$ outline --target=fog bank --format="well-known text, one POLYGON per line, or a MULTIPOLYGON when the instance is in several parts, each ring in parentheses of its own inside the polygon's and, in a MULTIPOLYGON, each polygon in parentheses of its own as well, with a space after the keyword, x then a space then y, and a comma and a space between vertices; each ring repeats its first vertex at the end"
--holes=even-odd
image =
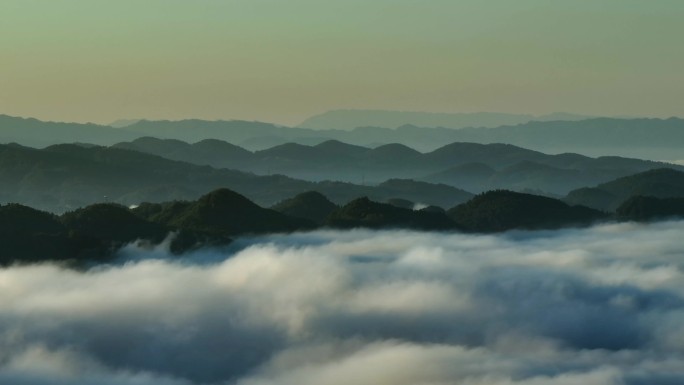
POLYGON ((200 250, 178 260, 162 250, 145 251, 131 246, 120 252, 123 263, 79 272, 48 264, 0 269, 0 384, 229 384, 250 385, 287 384, 463 384, 471 385, 684 384, 684 229, 684 222, 666 222, 651 225, 619 224, 559 231, 515 232, 489 236, 398 231, 326 231, 243 239, 229 250, 200 250))

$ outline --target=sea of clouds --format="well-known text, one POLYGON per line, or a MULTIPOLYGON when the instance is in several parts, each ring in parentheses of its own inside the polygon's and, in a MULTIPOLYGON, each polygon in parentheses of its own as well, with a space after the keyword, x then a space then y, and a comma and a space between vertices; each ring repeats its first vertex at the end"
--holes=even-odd
POLYGON ((233 384, 240 385, 363 384, 566 385, 655 385, 684 384, 684 222, 664 222, 650 225, 612 224, 585 229, 481 235, 387 231, 327 231, 242 239, 228 249, 201 250, 180 258, 169 256, 163 249, 145 250, 130 246, 121 252, 119 263, 79 271, 49 264, 0 268, 0 384, 149 385, 233 384))

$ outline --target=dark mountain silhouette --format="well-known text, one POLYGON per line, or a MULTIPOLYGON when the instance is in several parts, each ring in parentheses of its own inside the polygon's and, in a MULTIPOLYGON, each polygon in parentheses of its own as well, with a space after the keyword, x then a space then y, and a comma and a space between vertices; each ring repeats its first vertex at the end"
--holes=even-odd
POLYGON ((171 252, 180 253, 196 247, 225 245, 231 243, 231 236, 250 233, 259 234, 312 228, 314 224, 310 221, 286 216, 275 211, 260 207, 239 194, 226 189, 218 189, 193 202, 169 202, 161 204, 146 203, 132 210, 122 206, 109 203, 96 204, 63 214, 61 217, 18 204, 0 205, 0 243, 3 251, 0 256, 0 266, 16 262, 24 263, 48 260, 57 260, 78 263, 109 260, 120 247, 135 241, 143 241, 151 245, 158 244, 168 236, 171 231, 175 232, 170 243, 171 252))
POLYGON ((612 211, 616 209, 626 200, 635 196, 650 196, 658 198, 673 198, 684 197, 684 172, 665 168, 652 170, 621 178, 590 188, 583 188, 575 190, 568 194, 564 201, 574 204, 579 204, 607 211, 612 211))
POLYGON ((616 210, 616 217, 621 220, 644 221, 649 221, 673 218, 684 218, 684 198, 658 198, 650 196, 635 196, 628 199, 619 206, 616 210))
POLYGON ((362 186, 341 182, 333 182, 325 181, 314 184, 314 190, 320 192, 337 204, 342 204, 356 197, 362 196, 366 196, 375 201, 385 201, 391 198, 400 198, 432 205, 444 207, 450 207, 456 204, 464 202, 471 198, 473 194, 450 186, 438 184, 432 184, 410 180, 396 179, 392 179, 375 186, 362 186), (449 202, 455 202, 450 205, 449 202))
POLYGON ((400 228, 426 230, 452 230, 456 228, 455 223, 443 213, 432 211, 416 211, 391 205, 371 201, 366 196, 352 201, 330 214, 326 222, 326 225, 337 228, 355 228, 359 227, 374 228, 400 228))
POLYGON ((255 152, 255 157, 263 160, 275 162, 268 165, 268 167, 274 167, 280 162, 288 162, 294 164, 316 162, 313 166, 325 164, 342 164, 356 157, 360 154, 367 152, 368 148, 347 144, 334 140, 330 140, 313 146, 309 146, 296 143, 288 143, 270 148, 265 150, 255 152))
POLYGON ((255 161, 255 157, 253 153, 238 146, 233 145, 227 142, 214 139, 206 139, 196 143, 190 144, 179 140, 171 139, 159 139, 151 137, 143 137, 130 142, 125 142, 117 143, 111 147, 137 151, 157 155, 168 159, 181 161, 201 165, 209 165, 220 168, 243 169, 249 169, 251 164, 255 161))
POLYGON ((337 141, 328 141, 315 146, 289 143, 253 153, 238 147, 227 144, 222 148, 217 142, 215 152, 210 148, 197 148, 201 142, 193 145, 187 144, 181 148, 176 141, 165 141, 157 139, 145 138, 133 142, 116 144, 117 148, 128 148, 151 153, 172 159, 235 169, 262 174, 282 174, 295 178, 316 181, 330 179, 356 183, 378 183, 389 178, 417 179, 433 183, 441 183, 471 191, 479 192, 500 188, 516 190, 539 190, 551 195, 562 196, 576 188, 593 185, 654 168, 669 167, 684 169, 680 166, 643 160, 615 157, 591 158, 576 154, 550 155, 510 145, 499 144, 451 143, 431 152, 423 154, 400 144, 389 144, 373 149, 347 144, 337 141))
POLYGON ((268 149, 256 152, 257 156, 262 158, 273 159, 277 161, 300 161, 309 162, 323 156, 328 155, 323 151, 318 149, 314 146, 309 146, 296 143, 286 143, 268 149))
POLYGON ((284 232, 306 229, 314 227, 313 222, 296 218, 289 217, 274 210, 265 209, 257 205, 245 197, 231 190, 222 188, 205 195, 194 202, 176 202, 161 204, 148 203, 132 210, 137 214, 152 222, 159 223, 175 229, 183 229, 206 233, 230 236, 245 234, 250 234, 284 232))
POLYGON ((116 148, 139 151, 162 156, 172 159, 175 154, 182 154, 193 149, 192 145, 177 139, 159 139, 152 137, 142 137, 130 142, 124 142, 113 145, 112 147, 116 148))
MULTIPOLYGON (((0 266, 16 262, 27 263, 49 260, 73 263, 104 261, 110 259, 119 248, 128 243, 139 240, 155 244, 164 239, 169 232, 169 228, 143 220, 130 212, 127 208, 110 204, 98 204, 65 214, 60 217, 25 206, 17 204, 0 205, 0 244, 2 248, 0 255, 0 266)), ((185 230, 171 242, 171 251, 180 253, 189 249, 188 239, 194 239, 194 244, 227 244, 231 240, 227 238, 208 237, 205 234, 185 230)))
POLYGON ((416 201, 419 196, 424 203, 447 207, 465 201, 472 195, 464 191, 448 186, 407 181, 370 186, 325 181, 316 183, 293 179, 281 175, 265 176, 174 161, 148 154, 115 148, 92 147, 88 148, 76 145, 55 145, 41 150, 15 145, 0 145, 0 183, 4 186, 0 193, 0 202, 16 202, 55 212, 64 212, 99 202, 108 201, 126 205, 137 204, 144 201, 157 202, 175 200, 191 200, 217 188, 228 187, 254 200, 259 204, 268 206, 299 193, 310 191, 321 192, 337 203, 343 203, 360 196, 368 195, 379 201, 397 197, 416 201))
POLYGON ((364 153, 359 155, 353 163, 360 168, 363 168, 369 179, 377 179, 380 174, 386 177, 416 177, 424 174, 421 158, 423 154, 404 145, 393 143, 376 147, 368 150, 364 153))
POLYGON ((312 147, 329 156, 341 158, 349 158, 364 154, 368 152, 368 148, 361 146, 348 144, 337 140, 328 140, 318 144, 312 147))
POLYGON ((561 162, 553 156, 511 145, 498 143, 486 145, 475 143, 455 142, 443 146, 431 152, 425 154, 423 162, 436 165, 443 167, 449 167, 458 164, 472 163, 475 162, 484 163, 492 167, 498 168, 512 165, 521 161, 536 161, 547 163, 552 163, 561 162))
POLYGON ((66 232, 66 229, 56 215, 18 204, 8 204, 4 205, 0 205, 0 232, 4 235, 10 235, 13 233, 24 233, 30 230, 35 233, 56 234, 66 232))
POLYGON ((495 190, 478 195, 471 200, 447 211, 448 215, 460 226, 465 229, 478 232, 495 232, 516 229, 550 229, 578 225, 586 225, 605 217, 604 213, 582 206, 571 206, 559 200, 540 196, 503 190, 495 190))
POLYGON ((319 225, 323 224, 329 215, 339 207, 329 200, 321 193, 314 191, 309 191, 298 195, 292 198, 287 199, 271 207, 271 209, 292 217, 305 219, 310 221, 319 225))
POLYGON ((66 261, 77 264, 106 261, 123 245, 137 240, 154 246, 172 232, 171 250, 176 253, 210 245, 219 246, 230 244, 233 238, 241 235, 278 233, 327 227, 338 228, 412 229, 421 230, 495 232, 517 229, 550 229, 572 226, 583 226, 605 219, 646 221, 684 216, 684 198, 633 197, 619 207, 614 217, 583 206, 571 206, 557 199, 502 190, 486 192, 447 211, 435 206, 415 210, 373 201, 366 197, 355 199, 341 207, 335 206, 324 196, 316 192, 307 192, 281 202, 277 207, 280 211, 263 208, 236 192, 224 188, 215 190, 194 201, 172 201, 160 203, 144 203, 133 209, 109 203, 96 204, 58 216, 18 204, 0 205, 0 244, 3 248, 0 264, 25 263, 47 260, 66 261))
POLYGON ((246 182, 251 179, 247 174, 225 170, 220 171, 207 167, 203 167, 172 161, 159 157, 132 151, 97 147, 88 148, 72 145, 57 145, 41 150, 22 147, 0 146, 0 181, 5 187, 2 192, 1 200, 18 202, 53 211, 62 212, 95 203, 109 200, 125 204, 137 203, 122 199, 126 194, 143 189, 156 188, 163 186, 181 186, 199 195, 203 192, 225 185, 231 180, 246 182))
POLYGON ((418 151, 413 149, 405 145, 395 143, 391 143, 376 147, 365 153, 364 158, 369 160, 389 162, 395 162, 401 160, 406 160, 411 161, 423 154, 418 151))

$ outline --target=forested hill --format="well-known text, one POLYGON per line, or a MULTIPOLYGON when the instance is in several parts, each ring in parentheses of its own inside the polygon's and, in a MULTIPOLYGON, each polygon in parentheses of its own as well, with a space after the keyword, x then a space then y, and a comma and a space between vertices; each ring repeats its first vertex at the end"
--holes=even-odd
POLYGON ((180 253, 207 246, 222 246, 230 244, 237 236, 308 231, 321 228, 345 229, 352 228, 397 229, 492 232, 514 229, 528 229, 583 225, 605 218, 603 213, 586 208, 575 208, 553 199, 511 192, 495 192, 477 196, 468 203, 456 206, 447 212, 433 206, 415 210, 373 201, 366 197, 358 197, 341 206, 335 205, 319 192, 307 192, 285 200, 271 209, 261 207, 244 196, 232 190, 220 188, 191 201, 178 200, 159 203, 144 203, 132 209, 112 203, 99 203, 67 212, 59 216, 18 204, 0 205, 0 242, 3 246, 0 265, 48 260, 70 261, 77 264, 108 261, 115 256, 118 249, 134 241, 143 247, 151 247, 165 240, 171 252, 180 253), (317 200, 318 206, 304 208, 303 204, 317 200))
POLYGON ((644 196, 660 198, 684 198, 684 172, 665 168, 652 170, 616 179, 599 185, 595 187, 588 187, 575 190, 568 194, 564 201, 574 204, 579 204, 602 210, 615 210, 629 198, 637 196, 644 196))

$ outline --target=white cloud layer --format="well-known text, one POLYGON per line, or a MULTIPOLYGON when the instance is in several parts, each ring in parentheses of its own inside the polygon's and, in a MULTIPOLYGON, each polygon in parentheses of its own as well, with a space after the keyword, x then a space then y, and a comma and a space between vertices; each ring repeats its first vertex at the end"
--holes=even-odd
POLYGON ((190 385, 200 384, 270 385, 335 384, 594 385, 667 385, 684 383, 684 222, 667 222, 649 225, 621 224, 560 231, 518 232, 488 236, 390 231, 317 232, 241 240, 229 250, 202 250, 177 260, 160 250, 146 251, 130 246, 121 252, 122 263, 79 272, 48 264, 0 269, 0 384, 190 385))

